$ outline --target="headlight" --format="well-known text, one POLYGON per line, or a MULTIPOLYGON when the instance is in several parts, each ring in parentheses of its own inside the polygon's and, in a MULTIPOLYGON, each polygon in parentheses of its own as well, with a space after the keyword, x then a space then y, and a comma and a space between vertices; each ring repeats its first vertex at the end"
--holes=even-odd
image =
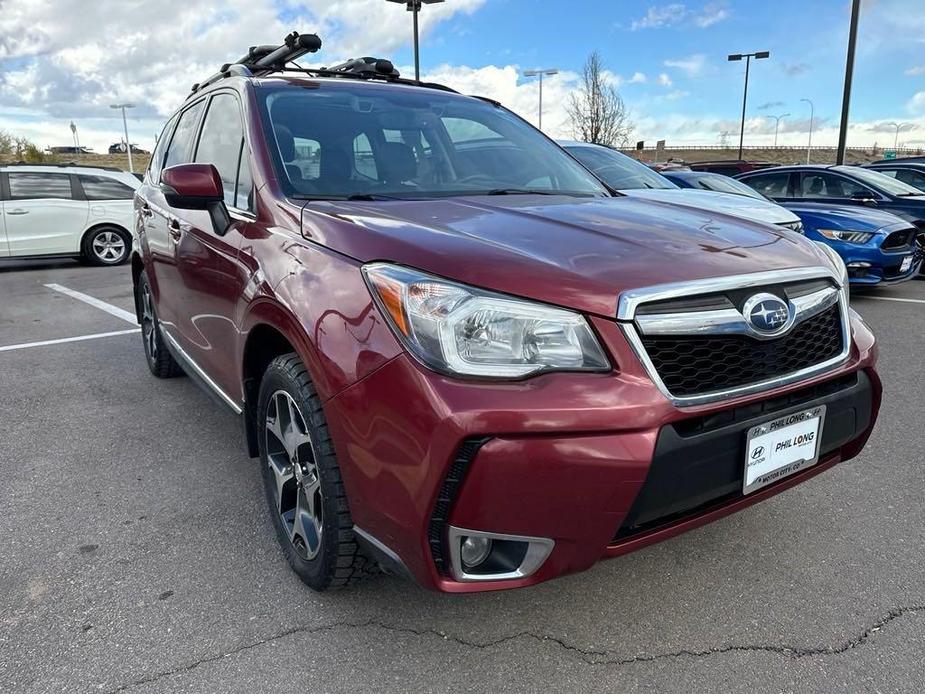
POLYGON ((465 286, 403 267, 384 263, 364 265, 363 272, 379 306, 408 350, 421 361, 433 369, 455 375, 503 378, 518 378, 544 371, 558 370, 577 371, 609 371, 609 361, 583 316, 573 312, 465 286))
POLYGON ((838 230, 818 229, 818 232, 826 238, 854 244, 864 244, 871 240, 876 235, 873 233, 860 231, 838 230))
POLYGON ((841 256, 834 250, 830 247, 818 241, 817 245, 823 249, 832 261, 841 277, 842 286, 846 294, 849 292, 850 280, 847 268, 841 256))

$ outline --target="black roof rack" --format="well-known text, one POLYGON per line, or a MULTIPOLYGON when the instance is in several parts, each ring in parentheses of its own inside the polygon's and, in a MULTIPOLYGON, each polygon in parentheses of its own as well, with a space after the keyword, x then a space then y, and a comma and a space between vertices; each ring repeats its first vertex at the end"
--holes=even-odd
POLYGON ((279 46, 267 45, 251 47, 246 55, 234 63, 223 64, 219 71, 202 82, 193 85, 190 96, 225 78, 234 76, 249 77, 259 77, 282 71, 302 73, 319 77, 339 77, 368 80, 374 79, 454 92, 451 88, 439 84, 401 78, 400 73, 388 59, 369 57, 355 58, 330 67, 314 68, 291 67, 289 64, 306 54, 316 52, 322 47, 322 40, 315 34, 302 34, 294 31, 285 37, 283 44, 279 46))
POLYGON ((116 167, 86 164, 75 162, 60 163, 54 162, 28 162, 20 160, 15 162, 5 163, 0 163, 0 166, 14 166, 45 167, 68 168, 74 167, 101 170, 115 172, 123 172, 123 169, 116 167))

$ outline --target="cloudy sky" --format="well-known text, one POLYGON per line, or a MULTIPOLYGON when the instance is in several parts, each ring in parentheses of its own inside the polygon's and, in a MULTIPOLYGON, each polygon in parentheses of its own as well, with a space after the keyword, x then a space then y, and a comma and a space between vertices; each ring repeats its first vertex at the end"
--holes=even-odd
MULTIPOLYGON (((639 0, 449 0, 422 10, 422 73, 459 90, 494 97, 535 122, 537 106, 537 83, 521 76, 526 68, 559 68, 560 74, 544 82, 544 128, 556 137, 570 134, 563 104, 588 53, 597 48, 632 114, 636 139, 665 139, 671 144, 718 144, 724 130, 734 142, 738 134, 744 64, 726 62, 727 53, 769 50, 772 58, 752 64, 746 143, 772 144, 775 116, 782 115, 779 143, 804 146, 808 132, 811 99, 816 109, 816 144, 836 144, 848 23, 848 0, 689 0, 682 2, 639 0)), ((318 32, 326 44, 317 61, 325 64, 360 55, 390 57, 399 67, 412 64, 410 16, 399 3, 373 0, 0 0, 0 129, 27 136, 43 146, 71 143, 69 122, 77 123, 82 143, 103 151, 121 136, 121 121, 108 104, 124 100, 136 103, 128 124, 132 140, 149 149, 157 132, 194 83, 255 44, 278 43, 290 29, 318 32)), ((925 16, 923 0, 863 0, 849 146, 892 145, 896 124, 900 124, 899 144, 925 147, 925 16)))

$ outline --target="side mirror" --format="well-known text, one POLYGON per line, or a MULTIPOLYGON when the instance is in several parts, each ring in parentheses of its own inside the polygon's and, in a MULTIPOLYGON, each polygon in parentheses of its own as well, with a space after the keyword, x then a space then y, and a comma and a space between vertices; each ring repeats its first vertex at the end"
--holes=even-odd
POLYGON ((217 170, 212 164, 202 163, 189 163, 168 167, 162 171, 160 188, 168 205, 178 209, 205 210, 209 212, 215 232, 220 235, 224 235, 230 225, 231 220, 224 202, 224 193, 221 179, 217 170))
POLYGON ((867 204, 872 205, 876 204, 876 199, 870 192, 864 191, 856 191, 850 195, 851 199, 867 204))

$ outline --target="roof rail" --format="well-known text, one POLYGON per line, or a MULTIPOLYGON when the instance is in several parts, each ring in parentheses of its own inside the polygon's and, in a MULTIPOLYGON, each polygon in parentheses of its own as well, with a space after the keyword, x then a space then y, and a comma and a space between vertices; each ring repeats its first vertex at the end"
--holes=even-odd
POLYGON ((28 162, 20 160, 15 162, 5 163, 0 163, 0 165, 5 167, 14 166, 39 167, 72 168, 71 167, 94 169, 115 172, 123 172, 123 169, 116 167, 87 164, 72 162, 63 163, 53 162, 28 162))

